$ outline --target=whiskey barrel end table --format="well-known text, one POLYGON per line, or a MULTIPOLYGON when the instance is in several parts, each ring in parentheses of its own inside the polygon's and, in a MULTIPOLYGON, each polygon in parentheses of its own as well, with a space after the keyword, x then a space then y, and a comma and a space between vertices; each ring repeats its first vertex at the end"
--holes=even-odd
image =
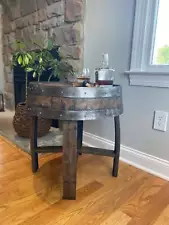
POLYGON ((119 116, 123 113, 122 96, 122 91, 120 86, 104 87, 74 87, 68 83, 31 83, 29 87, 28 94, 27 105, 29 113, 31 116, 31 124, 30 141, 32 160, 32 171, 35 173, 38 169, 38 154, 41 153, 62 152, 63 148, 63 199, 76 199, 76 183, 77 161, 77 154, 92 154, 112 157, 114 160, 112 174, 116 178, 118 175, 120 148, 120 121, 119 116), (82 146, 83 121, 90 120, 106 119, 107 117, 114 118, 115 132, 115 149, 111 151, 111 150, 82 146), (57 119, 63 121, 63 146, 54 146, 37 147, 37 118, 39 117, 49 119, 57 119))

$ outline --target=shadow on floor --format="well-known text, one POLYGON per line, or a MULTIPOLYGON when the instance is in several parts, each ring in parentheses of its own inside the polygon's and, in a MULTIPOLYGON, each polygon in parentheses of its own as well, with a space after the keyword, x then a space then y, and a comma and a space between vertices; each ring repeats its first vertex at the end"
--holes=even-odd
POLYGON ((61 156, 44 163, 45 164, 41 165, 37 173, 35 174, 34 175, 34 189, 38 196, 44 198, 50 202, 52 204, 62 199, 62 194, 63 190, 62 181, 62 158, 61 156), (42 188, 43 186, 43 190, 42 188))

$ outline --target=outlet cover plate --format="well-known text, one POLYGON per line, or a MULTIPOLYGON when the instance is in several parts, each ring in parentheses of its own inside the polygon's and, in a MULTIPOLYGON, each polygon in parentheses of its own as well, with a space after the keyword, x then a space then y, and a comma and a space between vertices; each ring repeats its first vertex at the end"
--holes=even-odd
POLYGON ((161 131, 166 132, 167 128, 168 118, 168 112, 160 111, 155 111, 154 124, 153 128, 156 130, 157 130, 161 131))

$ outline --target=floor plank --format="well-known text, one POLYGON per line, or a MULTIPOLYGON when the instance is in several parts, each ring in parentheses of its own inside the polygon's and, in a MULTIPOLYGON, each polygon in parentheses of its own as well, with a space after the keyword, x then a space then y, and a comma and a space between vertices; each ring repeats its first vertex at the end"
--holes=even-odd
POLYGON ((138 189, 136 193, 134 193, 132 197, 122 206, 121 210, 126 214, 131 217, 133 217, 139 213, 141 211, 149 204, 156 194, 160 191, 161 187, 167 183, 166 181, 156 177, 149 175, 149 178, 143 182, 139 188, 138 189))
POLYGON ((29 225, 36 224, 49 224, 47 225, 54 224, 61 224, 61 220, 65 219, 66 220, 67 220, 69 216, 68 215, 64 216, 66 211, 68 210, 72 210, 77 213, 77 209, 79 205, 82 207, 83 200, 88 196, 100 189, 103 185, 96 181, 93 181, 93 182, 86 185, 84 187, 77 190, 77 199, 76 201, 72 201, 60 200, 56 203, 54 204, 46 210, 44 210, 35 216, 31 219, 24 222, 23 224, 29 225))
POLYGON ((156 221, 153 225, 169 225, 169 204, 163 211, 160 215, 156 221))
POLYGON ((162 187, 160 190, 152 199, 143 209, 139 211, 136 215, 128 224, 129 225, 133 225, 137 224, 138 225, 152 225, 165 208, 169 203, 169 183, 168 183, 163 186, 162 187))
POLYGON ((113 225, 111 224, 116 225, 127 225, 128 223, 131 219, 131 217, 127 216, 127 215, 120 211, 116 211, 116 212, 112 214, 109 218, 102 223, 100 224, 103 225, 113 225))
POLYGON ((169 184, 168 182, 126 164, 120 163, 119 177, 114 179, 111 175, 112 165, 112 159, 105 157, 86 155, 79 156, 78 163, 77 201, 70 201, 62 200, 62 154, 54 154, 40 155, 40 170, 34 175, 31 171, 31 164, 30 157, 24 154, 13 145, 4 139, 0 139, 0 224, 3 225, 57 225, 55 224, 63 225, 85 225, 89 224, 96 225, 131 225, 135 224, 142 225, 165 225, 169 224, 169 184))
POLYGON ((71 215, 67 221, 67 223, 60 221, 60 224, 79 224, 83 225, 88 224, 100 224, 103 222, 115 211, 125 202, 129 199, 132 194, 136 191, 141 184, 145 178, 142 173, 141 176, 137 176, 137 181, 133 179, 128 182, 125 183, 125 187, 124 188, 124 184, 121 179, 121 185, 113 185, 113 181, 112 183, 109 182, 104 184, 107 185, 104 187, 96 193, 94 193, 91 197, 90 195, 90 199, 86 199, 83 203, 83 207, 81 207, 81 210, 77 213, 79 214, 74 214, 70 211, 66 212, 65 216, 66 218, 66 215, 71 215), (109 189, 106 188, 109 187, 109 189))
POLYGON ((3 225, 16 225, 20 223, 25 221, 26 217, 28 219, 41 211, 46 208, 46 210, 49 206, 49 204, 48 202, 44 200, 43 196, 35 194, 27 197, 22 198, 18 200, 5 204, 0 206, 0 224, 3 225))

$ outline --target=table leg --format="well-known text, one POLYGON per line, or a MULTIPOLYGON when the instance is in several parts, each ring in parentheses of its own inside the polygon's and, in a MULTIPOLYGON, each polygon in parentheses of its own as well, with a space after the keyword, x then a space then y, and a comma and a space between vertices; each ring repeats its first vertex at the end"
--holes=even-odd
MULTIPOLYGON (((83 143, 83 121, 78 121, 77 136, 77 146, 78 152, 81 148, 83 143)), ((79 153, 79 155, 82 155, 82 153, 79 153)))
POLYGON ((31 118, 30 133, 30 146, 31 150, 32 164, 32 171, 33 173, 37 172, 38 168, 39 168, 38 161, 38 153, 36 153, 35 148, 37 148, 37 128, 38 118, 34 116, 32 117, 31 118))
POLYGON ((4 95, 2 94, 0 94, 1 96, 2 106, 0 110, 2 112, 6 111, 5 110, 4 105, 4 95))
POLYGON ((63 199, 75 200, 76 198, 76 183, 77 163, 77 122, 75 121, 64 121, 63 126, 63 199))
POLYGON ((113 168, 112 175, 115 177, 119 176, 118 175, 119 164, 120 150, 120 121, 119 116, 115 117, 114 116, 115 132, 115 154, 113 168))

